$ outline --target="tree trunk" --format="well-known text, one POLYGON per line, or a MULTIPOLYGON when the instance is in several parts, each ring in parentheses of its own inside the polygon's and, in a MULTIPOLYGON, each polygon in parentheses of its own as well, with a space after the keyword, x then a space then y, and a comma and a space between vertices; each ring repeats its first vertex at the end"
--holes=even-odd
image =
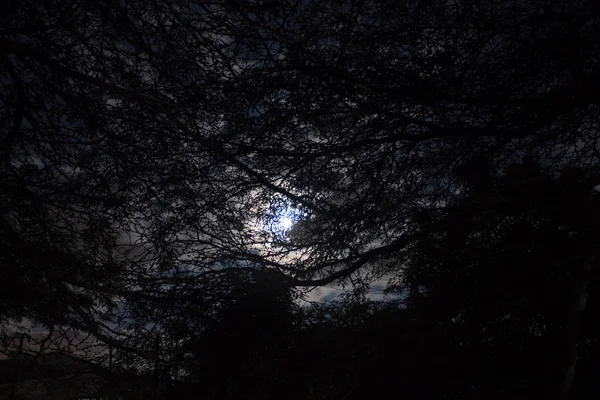
POLYGON ((19 346, 17 356, 18 363, 19 367, 19 371, 17 371, 18 376, 14 379, 11 385, 11 388, 9 396, 9 400, 15 400, 17 387, 19 383, 20 379, 19 377, 23 372, 22 367, 23 369, 22 363, 21 365, 22 360, 21 355, 22 357, 23 341, 24 343, 25 334, 23 333, 20 337, 19 342, 19 346))
POLYGON ((577 364, 579 358, 577 344, 578 346, 580 317, 585 308, 588 294, 587 290, 589 283, 592 269, 596 263, 596 256, 594 255, 587 259, 581 272, 575 279, 569 303, 568 315, 564 337, 565 338, 563 367, 560 373, 558 384, 557 400, 568 400, 574 377, 577 364))

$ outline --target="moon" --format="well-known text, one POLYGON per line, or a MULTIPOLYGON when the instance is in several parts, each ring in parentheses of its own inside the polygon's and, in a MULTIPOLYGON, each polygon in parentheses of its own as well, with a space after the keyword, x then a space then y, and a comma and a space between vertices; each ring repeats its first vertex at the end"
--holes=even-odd
POLYGON ((280 223, 283 228, 287 230, 287 229, 291 228, 293 224, 293 220, 289 217, 283 217, 280 223))

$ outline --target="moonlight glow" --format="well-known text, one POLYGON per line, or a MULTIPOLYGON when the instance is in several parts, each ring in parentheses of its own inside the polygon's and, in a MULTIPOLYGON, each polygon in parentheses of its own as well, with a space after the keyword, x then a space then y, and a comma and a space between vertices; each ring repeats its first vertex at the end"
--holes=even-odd
POLYGON ((280 225, 281 223, 282 228, 286 229, 286 230, 291 228, 293 224, 293 222, 292 218, 288 217, 283 217, 281 220, 280 225))
POLYGON ((288 199, 280 195, 275 195, 264 205, 263 214, 257 221, 259 229, 274 235, 277 237, 283 236, 284 238, 292 229, 293 231, 295 225, 305 217, 304 212, 300 209, 288 199))
POLYGON ((272 217, 268 220, 266 222, 263 229, 266 229, 271 232, 279 235, 284 234, 291 230, 301 217, 300 211, 293 207, 285 206, 280 209, 276 211, 272 217))

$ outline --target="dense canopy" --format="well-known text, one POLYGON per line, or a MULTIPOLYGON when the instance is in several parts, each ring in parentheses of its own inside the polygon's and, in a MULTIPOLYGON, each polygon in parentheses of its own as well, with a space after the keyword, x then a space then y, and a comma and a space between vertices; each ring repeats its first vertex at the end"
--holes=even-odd
MULTIPOLYGON (((26 1, 8 3, 0 19, 0 208, 0 322, 24 320, 43 326, 49 337, 72 328, 71 338, 86 334, 133 357, 148 361, 194 370, 197 361, 184 361, 178 347, 203 348, 239 323, 254 333, 230 338, 254 364, 258 353, 276 359, 305 338, 292 333, 284 344, 271 332, 303 330, 297 300, 314 286, 343 284, 360 304, 375 281, 403 301, 391 313, 401 332, 432 340, 426 353, 482 354, 480 365, 514 365, 504 393, 540 393, 535 385, 557 381, 559 386, 543 389, 566 396, 578 357, 596 353, 598 329, 595 325, 598 245, 598 196, 593 189, 600 184, 599 140, 600 16, 596 2, 514 1, 220 1, 209 2, 172 0, 26 1), (547 368, 539 382, 525 377, 527 368, 547 368), (514 368, 515 360, 531 357, 535 362, 514 368)), ((465 367, 444 396, 491 396, 489 374, 465 367)), ((339 377, 340 389, 322 389, 324 398, 339 398, 360 370, 339 377)), ((397 347, 381 339, 390 348, 413 348, 407 335, 397 347)), ((237 370, 239 386, 252 375, 237 370)), ((448 360, 438 359, 437 380, 448 360)), ((369 352, 355 356, 372 363, 369 352)), ((375 341, 368 333, 356 342, 375 341)), ((227 370, 229 360, 212 372, 227 370)))

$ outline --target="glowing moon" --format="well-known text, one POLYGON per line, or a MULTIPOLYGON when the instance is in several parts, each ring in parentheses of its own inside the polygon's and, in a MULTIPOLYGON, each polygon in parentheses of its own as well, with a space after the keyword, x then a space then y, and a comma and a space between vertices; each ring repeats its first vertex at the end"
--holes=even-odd
POLYGON ((283 217, 281 220, 281 226, 285 229, 289 229, 293 225, 293 221, 291 218, 287 217, 283 217))

